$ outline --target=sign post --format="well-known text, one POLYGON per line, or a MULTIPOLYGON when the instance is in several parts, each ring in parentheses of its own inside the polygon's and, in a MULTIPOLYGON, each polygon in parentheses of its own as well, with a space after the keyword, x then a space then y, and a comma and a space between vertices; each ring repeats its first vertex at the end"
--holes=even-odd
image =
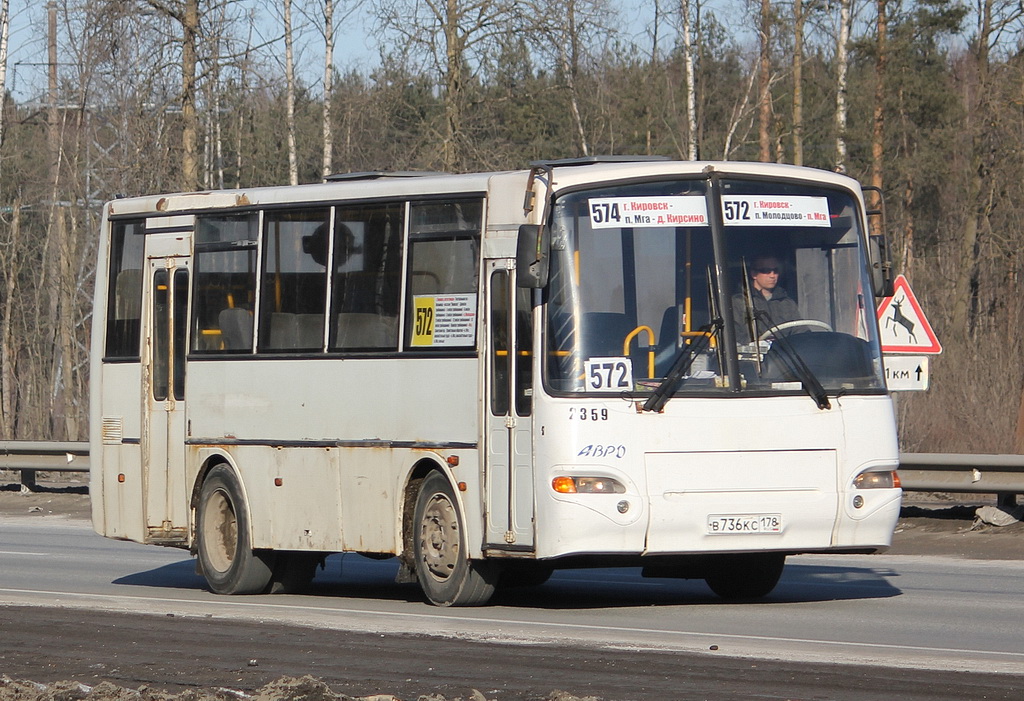
POLYGON ((882 300, 877 311, 882 351, 885 358, 886 383, 890 391, 918 391, 927 390, 929 385, 929 356, 942 353, 942 347, 921 308, 905 276, 900 274, 894 282, 894 295, 882 300))

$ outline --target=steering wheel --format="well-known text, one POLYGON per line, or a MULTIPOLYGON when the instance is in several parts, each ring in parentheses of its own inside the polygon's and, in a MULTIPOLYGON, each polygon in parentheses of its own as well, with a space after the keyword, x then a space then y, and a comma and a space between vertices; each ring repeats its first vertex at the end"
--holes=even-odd
POLYGON ((811 319, 798 319, 781 323, 770 328, 759 336, 758 341, 763 341, 774 336, 780 331, 788 329, 802 327, 817 328, 825 331, 832 332, 833 328, 828 324, 819 320, 811 319))

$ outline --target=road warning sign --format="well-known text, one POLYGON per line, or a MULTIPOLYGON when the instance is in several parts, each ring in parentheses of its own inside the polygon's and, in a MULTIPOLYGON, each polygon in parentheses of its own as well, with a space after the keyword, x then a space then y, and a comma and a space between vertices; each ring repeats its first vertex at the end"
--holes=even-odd
POLYGON ((883 353, 938 354, 942 352, 942 347, 924 314, 905 277, 901 275, 894 281, 894 295, 883 299, 877 311, 883 353))

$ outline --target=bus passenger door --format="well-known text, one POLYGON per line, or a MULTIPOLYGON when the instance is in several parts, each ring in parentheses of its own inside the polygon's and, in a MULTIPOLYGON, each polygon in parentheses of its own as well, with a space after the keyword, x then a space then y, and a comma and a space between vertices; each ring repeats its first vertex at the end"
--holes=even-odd
POLYGON ((185 389, 190 262, 186 254, 169 255, 159 250, 171 242, 158 235, 149 237, 147 243, 148 322, 146 328, 146 362, 144 368, 145 414, 142 438, 144 505, 148 543, 187 543, 188 525, 188 500, 185 484, 185 440, 186 436, 185 389), (156 256, 148 252, 157 249, 156 256))
POLYGON ((484 481, 486 493, 486 546, 493 549, 532 551, 534 547, 534 518, 532 424, 532 315, 530 290, 515 287, 513 260, 489 261, 486 270, 488 286, 487 333, 485 450, 486 458, 484 481))

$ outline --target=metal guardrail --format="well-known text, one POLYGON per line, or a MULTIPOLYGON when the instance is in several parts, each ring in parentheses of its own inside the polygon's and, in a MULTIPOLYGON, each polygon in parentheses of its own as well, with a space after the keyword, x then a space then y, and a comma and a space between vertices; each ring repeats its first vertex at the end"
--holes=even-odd
POLYGON ((0 469, 21 471, 21 484, 28 489, 34 489, 36 485, 36 472, 89 472, 89 442, 21 441, 0 441, 0 469))
MULTIPOLYGON (((911 491, 978 493, 1008 495, 1024 494, 1024 455, 919 453, 903 453, 900 457, 899 474, 904 490, 911 491)), ((31 489, 35 486, 35 472, 87 472, 89 468, 89 442, 0 441, 0 470, 21 470, 23 485, 31 489)))
POLYGON ((899 474, 904 490, 913 491, 956 492, 999 494, 1024 494, 1024 455, 980 454, 901 453, 899 474))

